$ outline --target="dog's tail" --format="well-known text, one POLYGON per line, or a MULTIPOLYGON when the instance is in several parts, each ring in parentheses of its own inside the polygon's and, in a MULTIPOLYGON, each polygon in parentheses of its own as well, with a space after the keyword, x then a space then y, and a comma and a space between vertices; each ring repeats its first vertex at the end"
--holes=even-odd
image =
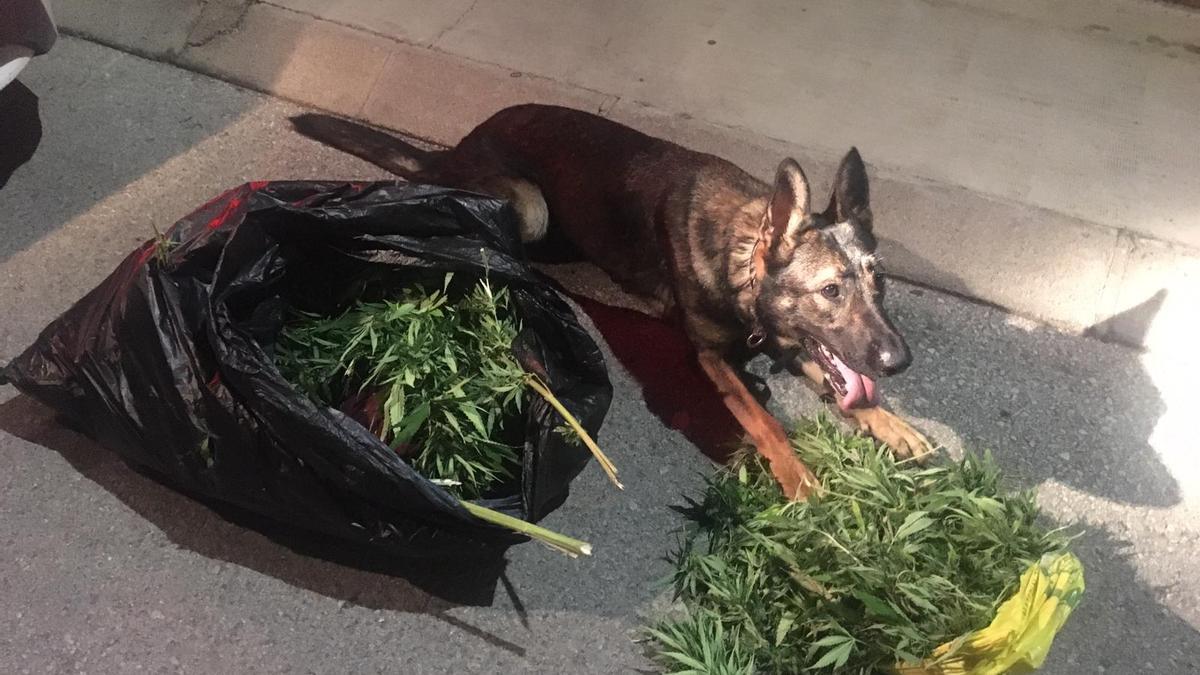
POLYGON ((302 135, 362 159, 404 178, 419 180, 425 174, 442 151, 430 151, 419 148, 393 135, 362 124, 324 114, 314 113, 304 113, 291 118, 294 129, 302 135))

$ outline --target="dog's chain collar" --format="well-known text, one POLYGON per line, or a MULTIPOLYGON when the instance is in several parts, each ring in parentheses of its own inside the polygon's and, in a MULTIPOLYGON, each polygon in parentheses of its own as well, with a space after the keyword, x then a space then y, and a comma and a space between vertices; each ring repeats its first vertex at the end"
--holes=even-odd
POLYGON ((765 330, 758 316, 757 302, 758 298, 756 266, 757 251, 763 243, 768 225, 767 218, 770 211, 770 203, 768 200, 767 206, 760 221, 759 231, 751 250, 748 262, 748 280, 746 286, 754 293, 748 310, 750 327, 750 331, 746 339, 746 345, 752 349, 756 349, 762 346, 766 337, 765 330))

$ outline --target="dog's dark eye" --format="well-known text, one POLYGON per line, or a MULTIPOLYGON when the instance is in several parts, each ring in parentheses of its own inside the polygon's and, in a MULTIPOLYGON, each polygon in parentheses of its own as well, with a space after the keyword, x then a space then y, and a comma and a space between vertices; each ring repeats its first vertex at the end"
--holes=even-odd
POLYGON ((836 284, 828 284, 821 289, 821 293, 827 298, 832 299, 838 298, 840 294, 840 287, 836 284))

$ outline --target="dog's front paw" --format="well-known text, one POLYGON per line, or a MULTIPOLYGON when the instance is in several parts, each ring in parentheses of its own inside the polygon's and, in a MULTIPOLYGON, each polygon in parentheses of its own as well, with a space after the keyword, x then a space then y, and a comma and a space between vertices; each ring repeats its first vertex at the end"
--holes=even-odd
POLYGON ((933 446, 925 436, 904 420, 879 406, 869 408, 853 409, 850 413, 862 430, 889 447, 898 458, 914 457, 919 462, 923 462, 934 453, 933 446))
POLYGON ((795 456, 789 448, 787 456, 777 456, 769 460, 770 467, 773 475, 779 483, 786 498, 790 500, 797 501, 806 499, 810 496, 820 493, 821 488, 819 480, 811 470, 795 456))

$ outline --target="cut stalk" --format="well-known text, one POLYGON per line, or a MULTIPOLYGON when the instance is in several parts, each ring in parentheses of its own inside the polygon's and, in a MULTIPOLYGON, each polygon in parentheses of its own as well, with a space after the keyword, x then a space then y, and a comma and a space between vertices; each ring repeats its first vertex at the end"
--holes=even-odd
POLYGON ((616 487, 623 490, 623 484, 618 480, 616 467, 598 446, 577 420, 554 395, 546 385, 535 375, 527 373, 526 379, 527 385, 544 398, 563 418, 567 423, 578 435, 594 456, 602 468, 616 487))
POLYGON ((471 513, 480 519, 531 537, 573 558, 583 555, 591 556, 592 550, 591 544, 549 530, 525 521, 464 500, 460 500, 461 505, 471 513))

